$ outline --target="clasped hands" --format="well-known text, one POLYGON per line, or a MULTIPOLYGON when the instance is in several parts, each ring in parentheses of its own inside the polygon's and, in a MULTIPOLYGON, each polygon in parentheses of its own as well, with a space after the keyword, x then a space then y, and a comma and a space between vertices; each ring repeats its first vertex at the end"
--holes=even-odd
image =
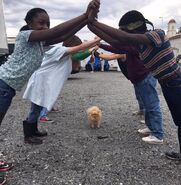
POLYGON ((90 24, 94 22, 98 16, 98 14, 100 6, 100 0, 92 0, 89 4, 86 11, 85 15, 87 16, 88 20, 88 24, 90 24))

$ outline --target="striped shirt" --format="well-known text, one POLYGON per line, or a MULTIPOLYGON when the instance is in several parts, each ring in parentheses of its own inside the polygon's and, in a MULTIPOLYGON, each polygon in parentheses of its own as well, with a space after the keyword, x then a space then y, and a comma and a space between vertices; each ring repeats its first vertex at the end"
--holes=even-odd
POLYGON ((153 30, 155 31, 146 32, 145 34, 150 41, 152 43, 149 45, 141 45, 139 49, 140 57, 143 62, 145 67, 151 71, 155 78, 162 80, 166 79, 172 76, 175 72, 179 70, 179 67, 175 59, 174 54, 169 41, 166 37, 164 31, 160 30, 153 30))

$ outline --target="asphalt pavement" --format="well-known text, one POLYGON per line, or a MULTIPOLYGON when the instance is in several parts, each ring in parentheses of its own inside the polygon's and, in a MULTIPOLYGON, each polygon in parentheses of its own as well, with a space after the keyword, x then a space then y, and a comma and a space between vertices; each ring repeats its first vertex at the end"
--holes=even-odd
POLYGON ((165 158, 164 152, 171 149, 178 150, 177 136, 175 127, 159 86, 157 88, 161 104, 163 115, 165 136, 163 145, 151 145, 141 142, 141 136, 136 132, 140 128, 144 128, 145 125, 139 122, 140 118, 131 114, 138 109, 137 102, 135 98, 133 86, 120 72, 110 71, 108 72, 82 72, 70 76, 65 85, 56 103, 61 112, 57 113, 50 113, 49 117, 55 121, 52 123, 39 123, 39 127, 48 131, 48 136, 43 139, 43 144, 35 146, 24 144, 22 122, 25 118, 29 110, 30 104, 28 101, 22 100, 22 92, 18 92, 1 126, 0 136, 1 158, 13 162, 15 167, 8 173, 7 185, 181 185, 181 163, 171 161, 165 158), (100 129, 90 129, 87 120, 86 109, 94 105, 99 106, 103 112, 102 124, 100 129))

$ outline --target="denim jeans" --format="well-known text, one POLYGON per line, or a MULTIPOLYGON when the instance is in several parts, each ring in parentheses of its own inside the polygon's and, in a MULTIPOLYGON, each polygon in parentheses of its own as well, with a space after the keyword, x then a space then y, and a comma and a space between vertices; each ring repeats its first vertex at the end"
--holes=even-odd
POLYGON ((43 107, 40 106, 33 103, 31 103, 31 107, 28 117, 26 119, 27 122, 30 123, 34 123, 38 121, 40 114, 41 111, 43 107))
POLYGON ((139 111, 144 113, 145 111, 145 109, 143 101, 140 94, 139 95, 139 90, 138 92, 137 87, 136 89, 134 85, 135 95, 138 102, 139 107, 139 111))
POLYGON ((40 113, 40 118, 45 118, 47 115, 49 111, 48 112, 47 108, 43 107, 40 113))
POLYGON ((143 102, 145 109, 145 122, 148 127, 151 131, 153 136, 154 136, 160 139, 163 139, 163 128, 162 115, 160 107, 160 103, 156 88, 157 81, 150 73, 145 79, 135 84, 134 85, 136 89, 139 93, 143 102))
POLYGON ((160 83, 162 90, 164 96, 167 103, 168 107, 170 111, 174 122, 177 126, 181 127, 181 72, 178 72, 175 78, 171 80, 164 84, 160 83))
POLYGON ((16 91, 7 84, 2 80, 0 78, 0 112, 2 113, 6 113, 10 106, 13 98, 16 94, 16 91))

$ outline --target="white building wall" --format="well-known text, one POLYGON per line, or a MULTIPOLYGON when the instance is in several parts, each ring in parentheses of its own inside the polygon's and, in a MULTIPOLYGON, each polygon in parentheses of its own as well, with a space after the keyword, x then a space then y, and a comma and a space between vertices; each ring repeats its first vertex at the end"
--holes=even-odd
POLYGON ((176 34, 176 22, 169 22, 168 25, 167 37, 169 38, 175 36, 176 34))
POLYGON ((181 55, 181 37, 176 39, 170 40, 170 42, 176 56, 179 55, 181 55))
POLYGON ((0 0, 0 55, 3 54, 4 54, 8 53, 8 49, 7 38, 5 24, 5 22, 3 10, 3 2, 4 1, 0 0))

